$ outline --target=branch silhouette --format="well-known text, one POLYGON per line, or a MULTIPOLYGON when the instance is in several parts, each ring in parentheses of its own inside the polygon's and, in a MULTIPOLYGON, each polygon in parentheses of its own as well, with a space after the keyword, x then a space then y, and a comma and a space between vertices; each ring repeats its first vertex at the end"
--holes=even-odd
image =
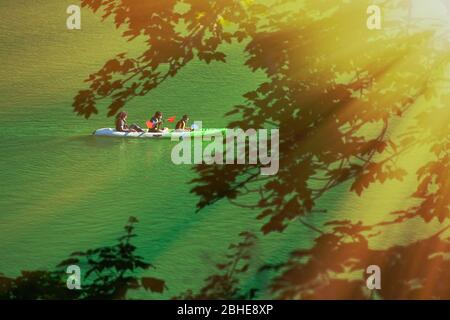
MULTIPOLYGON (((307 216, 317 210, 318 201, 336 187, 345 186, 347 190, 360 196, 374 184, 382 184, 389 180, 402 181, 409 172, 398 164, 414 148, 428 146, 429 160, 424 160, 416 174, 417 180, 416 190, 411 196, 415 204, 393 213, 393 220, 370 226, 327 218, 333 232, 320 231, 315 246, 309 250, 297 251, 283 268, 284 273, 274 280, 273 293, 282 298, 329 298, 333 297, 368 298, 361 272, 371 259, 382 264, 390 282, 383 285, 380 296, 384 298, 424 298, 447 297, 448 285, 430 280, 429 268, 435 268, 444 280, 449 278, 443 272, 448 262, 444 257, 449 248, 441 234, 403 247, 397 246, 384 250, 372 250, 364 233, 382 227, 418 218, 426 222, 436 221, 444 227, 450 217, 449 152, 448 93, 437 88, 442 79, 446 79, 450 55, 433 47, 434 33, 393 27, 387 31, 373 32, 365 28, 367 17, 363 14, 372 1, 362 0, 333 3, 323 0, 306 0, 299 5, 292 1, 269 1, 265 4, 248 1, 225 0, 221 1, 177 0, 162 1, 118 0, 83 0, 82 4, 95 12, 102 11, 104 19, 111 18, 127 39, 145 38, 147 49, 136 57, 128 57, 126 53, 118 54, 87 79, 88 87, 75 97, 73 106, 76 113, 87 118, 98 113, 99 101, 110 100, 107 115, 112 116, 134 97, 145 95, 176 74, 192 60, 227 62, 221 46, 235 42, 245 42, 246 65, 251 72, 263 72, 267 79, 242 97, 245 101, 227 114, 240 116, 239 120, 230 123, 229 127, 256 128, 278 127, 280 131, 280 169, 277 176, 261 178, 259 165, 198 165, 191 192, 199 196, 198 211, 225 198, 237 206, 256 208, 264 234, 284 231, 291 221, 307 216), (425 271, 416 270, 402 274, 399 270, 413 264, 413 256, 426 264, 425 271), (400 135, 391 134, 395 124, 406 119, 411 122, 410 128, 400 135), (360 273, 356 280, 335 277, 333 273, 344 273, 348 271, 360 273), (425 102, 429 108, 416 115, 413 111, 418 102, 425 102), (250 193, 255 195, 255 203, 249 203, 244 197, 250 193), (402 256, 408 265, 396 260, 395 256, 402 256)), ((234 296, 232 278, 228 284, 209 284, 199 294, 187 293, 188 298, 234 296)), ((385 9, 407 13, 410 8, 399 2, 379 1, 385 9)))
POLYGON ((131 217, 125 227, 125 234, 118 239, 118 243, 113 246, 107 246, 88 250, 84 252, 75 252, 67 259, 61 262, 54 271, 23 271, 21 275, 14 279, 0 275, 0 299, 38 300, 43 299, 47 300, 78 299, 86 300, 121 299, 126 299, 128 291, 142 288, 153 292, 162 293, 166 287, 164 280, 151 277, 139 277, 135 274, 141 270, 147 270, 153 266, 145 261, 141 256, 135 254, 136 247, 130 242, 136 235, 134 231, 134 226, 138 221, 135 217, 131 217), (82 270, 83 279, 81 290, 71 290, 67 289, 66 281, 68 276, 65 271, 69 265, 79 265, 82 270))
POLYGON ((252 255, 251 253, 254 248, 255 242, 257 239, 255 235, 250 232, 240 232, 241 241, 235 244, 230 244, 229 251, 226 255, 226 261, 216 265, 218 273, 210 276, 205 280, 205 285, 195 294, 191 289, 181 294, 173 299, 202 300, 220 300, 253 299, 257 293, 257 289, 251 289, 246 292, 239 287, 241 276, 248 272, 252 255))
POLYGON ((404 246, 395 246, 386 250, 374 249, 370 248, 368 239, 373 236, 374 228, 360 223, 353 223, 349 221, 333 221, 327 224, 332 227, 331 231, 319 236, 311 249, 293 251, 290 260, 276 269, 282 273, 274 279, 270 290, 280 299, 369 299, 373 297, 372 292, 366 288, 366 268, 371 265, 377 265, 382 269, 381 280, 381 290, 377 290, 377 295, 384 299, 450 299, 448 267, 450 267, 450 260, 446 257, 450 252, 450 238, 441 239, 448 226, 432 236, 404 246))

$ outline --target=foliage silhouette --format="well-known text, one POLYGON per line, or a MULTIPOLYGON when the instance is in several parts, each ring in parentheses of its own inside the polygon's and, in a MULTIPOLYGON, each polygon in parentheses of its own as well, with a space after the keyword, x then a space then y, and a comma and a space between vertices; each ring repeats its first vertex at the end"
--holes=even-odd
MULTIPOLYGON (((252 70, 264 70, 269 80, 245 95, 248 103, 236 107, 231 113, 241 113, 242 120, 232 122, 231 127, 256 128, 274 125, 280 129, 280 171, 275 177, 261 177, 257 166, 198 166, 199 177, 193 181, 199 184, 192 191, 201 197, 199 209, 225 198, 233 201, 250 191, 261 194, 253 206, 262 210, 258 218, 267 221, 263 227, 265 233, 284 230, 289 221, 312 212, 318 200, 331 189, 343 184, 350 184, 350 191, 360 195, 374 183, 394 179, 402 181, 407 172, 397 164, 400 156, 421 143, 435 141, 440 154, 432 166, 440 175, 439 187, 428 194, 414 194, 423 199, 422 205, 433 203, 436 213, 430 215, 442 221, 448 216, 449 197, 445 187, 448 182, 447 168, 448 160, 444 155, 448 149, 448 125, 437 127, 425 122, 428 116, 437 119, 445 116, 446 110, 441 103, 417 120, 414 128, 399 141, 394 141, 389 132, 392 124, 403 118, 420 97, 434 98, 436 93, 431 90, 434 78, 441 75, 449 57, 436 52, 425 52, 422 48, 429 45, 431 35, 427 33, 406 37, 399 33, 388 33, 374 38, 370 30, 357 26, 364 25, 365 16, 357 13, 364 12, 368 5, 367 1, 351 2, 333 5, 336 13, 319 19, 315 18, 316 10, 325 10, 330 4, 319 1, 308 2, 298 13, 294 21, 272 22, 270 29, 254 33, 245 50, 251 55, 246 63, 252 70), (352 42, 357 44, 358 54, 350 57, 338 53, 352 42), (411 59, 421 59, 421 63, 403 68, 402 63, 411 59), (416 127, 433 131, 426 135, 416 127), (349 16, 360 17, 343 24, 349 16), (383 50, 378 49, 382 42, 383 50)), ((420 187, 425 188, 432 169, 427 165, 418 174, 420 187)), ((407 216, 420 215, 419 207, 410 209, 407 216)))
POLYGON ((353 224, 349 221, 334 221, 327 224, 333 227, 332 231, 323 234, 317 238, 312 249, 298 250, 292 253, 291 259, 281 267, 282 274, 276 278, 270 289, 281 299, 369 299, 372 295, 362 279, 366 278, 366 268, 371 265, 377 265, 382 269, 381 280, 381 290, 377 290, 378 296, 385 299, 450 299, 449 280, 450 261, 447 257, 450 252, 450 237, 444 240, 440 237, 449 227, 430 237, 405 246, 395 246, 386 250, 374 250, 369 247, 368 237, 375 235, 363 235, 374 231, 373 227, 365 226, 361 223, 353 224), (352 280, 348 273, 356 273, 352 280))
POLYGON ((253 299, 256 294, 256 290, 252 289, 245 293, 239 286, 241 276, 248 272, 252 255, 251 252, 254 248, 256 236, 249 232, 240 232, 241 241, 235 244, 229 245, 229 253, 226 254, 226 262, 217 264, 216 266, 218 273, 210 276, 205 281, 205 285, 196 293, 190 290, 173 299, 196 300, 218 300, 253 299))
POLYGON ((79 295, 79 291, 71 291, 67 289, 65 280, 63 278, 63 272, 37 271, 22 271, 21 275, 14 279, 9 278, 4 276, 0 276, 0 300, 9 300, 13 299, 28 300, 47 300, 78 299, 79 295))
POLYGON ((55 299, 59 300, 64 299, 125 299, 129 290, 144 288, 153 292, 162 293, 166 287, 163 280, 151 277, 137 277, 136 272, 149 269, 152 265, 144 261, 142 257, 135 254, 136 247, 130 243, 135 236, 133 225, 139 221, 134 217, 130 217, 128 223, 124 226, 126 233, 118 239, 118 243, 113 246, 107 246, 88 250, 84 252, 75 252, 71 254, 70 258, 61 262, 55 271, 23 271, 19 277, 12 279, 0 275, 0 299, 19 299, 30 300, 43 299, 48 300, 55 299), (69 265, 79 265, 82 270, 83 279, 81 290, 67 290, 66 281, 68 276, 65 272, 69 265))
POLYGON ((108 61, 98 72, 91 74, 86 81, 89 85, 89 89, 81 90, 75 98, 73 106, 75 112, 88 118, 93 114, 98 114, 97 102, 111 97, 112 101, 108 107, 108 116, 113 116, 128 102, 136 96, 144 96, 167 79, 176 75, 180 69, 184 67, 196 57, 207 63, 214 61, 226 62, 226 55, 218 48, 221 44, 230 43, 234 40, 241 41, 246 34, 254 29, 257 22, 257 16, 248 13, 268 8, 247 1, 241 2, 232 0, 212 1, 190 0, 147 1, 135 0, 82 0, 82 5, 91 9, 95 12, 103 8, 103 18, 113 17, 116 26, 125 28, 123 36, 131 40, 139 37, 144 39, 149 48, 137 57, 128 57, 126 53, 121 53, 108 61), (239 26, 235 32, 226 31, 223 25, 228 23, 233 23, 239 26))
MULTIPOLYGON (((403 247, 397 246, 384 250, 375 250, 369 247, 369 238, 362 234, 393 223, 401 223, 414 218, 445 224, 450 216, 449 154, 448 92, 436 90, 438 82, 446 78, 450 55, 434 46, 434 34, 396 27, 394 18, 384 31, 374 32, 366 29, 366 8, 373 3, 368 0, 344 1, 332 4, 324 0, 306 0, 299 5, 289 0, 259 2, 226 0, 220 1, 180 0, 159 1, 121 0, 83 0, 82 4, 96 12, 103 9, 103 18, 112 17, 117 27, 124 28, 124 36, 130 40, 143 36, 147 44, 146 50, 138 57, 129 57, 124 53, 117 55, 87 79, 88 89, 80 91, 73 103, 75 112, 88 118, 98 112, 98 103, 110 99, 107 116, 112 116, 134 97, 145 95, 194 60, 227 62, 221 46, 236 41, 245 41, 246 66, 252 71, 263 71, 268 79, 244 96, 246 102, 234 108, 229 114, 240 114, 242 119, 231 123, 230 127, 253 128, 278 127, 280 131, 280 170, 277 176, 261 177, 258 165, 222 166, 200 165, 195 168, 198 174, 192 192, 199 196, 199 210, 225 198, 235 204, 258 209, 263 233, 282 232, 290 222, 312 213, 323 196, 337 186, 348 186, 348 190, 360 196, 375 183, 383 183, 391 179, 402 181, 408 172, 399 165, 399 159, 415 148, 426 147, 432 160, 424 161, 417 173, 417 188, 411 196, 416 204, 393 213, 394 219, 374 226, 333 221, 328 224, 333 230, 318 237, 313 249, 295 252, 273 284, 272 292, 282 298, 369 298, 364 286, 362 271, 372 259, 381 264, 387 279, 379 296, 385 298, 447 298, 449 282, 432 282, 429 268, 435 268, 444 281, 449 278, 443 272, 449 263, 444 257, 448 250, 447 241, 441 239, 442 233, 403 247), (413 117, 411 127, 398 137, 391 134, 394 124, 412 114, 417 101, 426 101, 428 108, 413 117), (415 265, 414 258, 426 264, 425 270, 398 271, 415 265), (348 271, 360 273, 356 280, 345 277, 337 278, 333 274, 344 274, 348 271), (240 202, 249 194, 255 194, 256 202, 251 204, 240 202)), ((188 291, 184 297, 234 297, 236 293, 235 279, 222 275, 211 277, 198 295, 188 291)), ((379 4, 386 10, 409 13, 411 2, 380 0, 379 4)))

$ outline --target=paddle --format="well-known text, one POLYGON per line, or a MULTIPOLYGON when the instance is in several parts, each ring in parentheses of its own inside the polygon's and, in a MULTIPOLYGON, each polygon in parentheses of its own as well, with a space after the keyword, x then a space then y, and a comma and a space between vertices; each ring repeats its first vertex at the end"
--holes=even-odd
MULTIPOLYGON (((156 126, 155 125, 152 121, 148 120, 147 119, 146 124, 146 125, 148 129, 152 129, 156 126)), ((168 117, 167 121, 173 123, 175 121, 176 117, 177 116, 174 116, 169 118, 168 117)))

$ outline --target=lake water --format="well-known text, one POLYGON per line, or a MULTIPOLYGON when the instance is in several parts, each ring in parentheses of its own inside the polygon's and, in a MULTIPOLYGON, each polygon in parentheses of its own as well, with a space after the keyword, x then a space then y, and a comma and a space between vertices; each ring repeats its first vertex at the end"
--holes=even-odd
MULTIPOLYGON (((156 266, 149 274, 166 279, 169 289, 165 295, 145 295, 150 298, 169 297, 189 288, 198 288, 214 268, 214 263, 220 262, 230 242, 238 240, 238 233, 245 230, 259 231, 262 222, 255 219, 257 211, 237 208, 224 200, 195 214, 196 197, 189 192, 192 186, 189 182, 195 175, 190 166, 174 166, 169 157, 174 143, 169 140, 133 140, 95 137, 90 134, 97 128, 113 125, 103 112, 89 121, 78 117, 71 110, 72 97, 84 86, 82 81, 116 53, 139 50, 141 46, 128 44, 113 27, 87 11, 83 11, 83 30, 77 33, 65 30, 65 9, 71 1, 23 1, 5 1, 0 4, 0 60, 4 65, 0 71, 0 118, 2 122, 0 153, 0 272, 13 277, 23 270, 51 269, 72 252, 111 244, 122 232, 122 228, 131 214, 139 219, 136 242, 140 254, 156 266)), ((144 98, 137 99, 126 106, 130 122, 142 123, 156 110, 162 110, 167 116, 189 114, 193 120, 202 120, 205 127, 225 127, 230 120, 223 116, 232 106, 243 102, 241 95, 255 87, 263 78, 263 74, 252 74, 243 65, 244 58, 241 45, 226 48, 230 61, 226 64, 213 63, 209 66, 196 62, 190 65, 178 75, 144 98)), ((412 173, 403 184, 393 183, 376 186, 361 199, 347 192, 348 186, 332 191, 321 200, 319 207, 328 209, 328 214, 315 214, 307 220, 317 226, 332 216, 375 221, 403 205, 414 187, 414 177, 412 173)), ((255 252, 253 270, 264 264, 284 261, 293 249, 311 245, 316 234, 294 220, 284 234, 261 235, 255 252)), ((377 241, 379 245, 407 242, 426 234, 428 228, 414 222, 393 230, 377 241)), ((262 286, 270 279, 250 272, 246 284, 262 286)))

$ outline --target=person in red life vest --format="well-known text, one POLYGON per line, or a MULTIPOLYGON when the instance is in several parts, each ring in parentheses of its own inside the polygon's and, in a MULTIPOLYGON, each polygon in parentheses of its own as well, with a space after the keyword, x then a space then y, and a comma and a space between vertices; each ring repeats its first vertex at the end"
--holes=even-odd
POLYGON ((157 111, 152 118, 148 121, 147 122, 148 131, 151 132, 162 132, 166 129, 162 127, 163 125, 163 116, 162 112, 158 111, 157 111))

